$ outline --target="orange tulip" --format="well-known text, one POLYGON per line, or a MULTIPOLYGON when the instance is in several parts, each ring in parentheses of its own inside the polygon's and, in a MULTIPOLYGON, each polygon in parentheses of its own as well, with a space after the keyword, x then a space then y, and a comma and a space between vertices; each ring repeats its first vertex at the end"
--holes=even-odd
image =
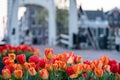
POLYGON ((49 70, 48 71, 53 69, 52 66, 52 64, 45 64, 45 69, 49 70))
MULTIPOLYGON (((116 73, 116 77, 119 78, 120 78, 120 74, 118 73, 116 73)), ((118 80, 119 80, 119 79, 118 78, 118 80)))
POLYGON ((17 70, 22 70, 22 65, 20 64, 14 64, 14 69, 17 70))
POLYGON ((57 70, 58 69, 58 65, 55 63, 52 65, 54 70, 57 70))
POLYGON ((79 63, 82 62, 82 57, 80 56, 75 56, 74 61, 75 63, 79 63))
POLYGON ((23 71, 21 70, 15 70, 14 72, 14 76, 18 79, 22 78, 23 76, 23 71))
POLYGON ((83 68, 82 64, 79 64, 72 66, 74 71, 76 74, 80 74, 82 72, 83 68))
POLYGON ((67 66, 65 62, 61 61, 57 61, 54 63, 58 64, 58 67, 62 69, 66 69, 67 66))
POLYGON ((90 65, 86 64, 83 64, 83 72, 87 72, 90 71, 90 65))
POLYGON ((25 62, 23 66, 25 70, 26 68, 26 70, 31 67, 28 65, 31 65, 27 62, 25 62))
POLYGON ((109 57, 107 56, 103 56, 99 59, 103 62, 103 65, 107 65, 109 62, 109 57))
POLYGON ((92 63, 91 62, 90 67, 92 70, 93 72, 95 68, 96 67, 94 63, 92 63))
POLYGON ((53 54, 53 49, 51 48, 46 48, 45 51, 45 55, 48 60, 51 60, 52 59, 54 55, 53 54))
POLYGON ((28 73, 29 72, 31 76, 35 76, 36 75, 36 71, 34 67, 32 67, 28 69, 28 73))
POLYGON ((104 70, 110 72, 110 65, 105 65, 103 68, 104 70))
POLYGON ((103 75, 103 70, 100 68, 95 68, 95 70, 94 71, 96 76, 98 77, 102 77, 103 75))
POLYGON ((48 69, 43 69, 41 70, 40 70, 39 74, 42 79, 48 79, 49 75, 48 71, 46 70, 48 69))
POLYGON ((8 55, 9 59, 11 60, 15 60, 16 59, 16 55, 13 53, 9 54, 8 55))
POLYGON ((34 67, 35 69, 36 65, 34 62, 30 62, 32 63, 29 63, 29 67, 34 67))
POLYGON ((73 78, 71 79, 76 78, 78 77, 78 74, 73 74, 69 76, 71 77, 69 78, 73 78))
POLYGON ((95 67, 100 68, 102 68, 103 64, 101 60, 95 60, 91 63, 94 63, 95 67))
POLYGON ((8 79, 11 78, 11 73, 9 69, 3 69, 2 72, 2 76, 4 79, 8 79))

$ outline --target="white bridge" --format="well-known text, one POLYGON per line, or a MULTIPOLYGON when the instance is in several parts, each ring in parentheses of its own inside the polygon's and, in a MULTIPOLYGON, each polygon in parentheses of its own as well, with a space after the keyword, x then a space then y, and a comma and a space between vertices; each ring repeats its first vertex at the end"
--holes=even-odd
MULTIPOLYGON (((10 44, 14 45, 18 45, 20 44, 19 42, 20 38, 19 40, 19 34, 18 19, 18 8, 22 6, 32 5, 35 6, 33 5, 41 6, 47 9, 48 11, 48 18, 49 16, 48 23, 48 44, 51 45, 56 45, 57 41, 56 43, 56 36, 57 38, 56 33, 56 7, 54 1, 55 0, 8 0, 8 16, 7 27, 8 33, 10 44)), ((73 46, 72 35, 73 33, 77 33, 78 28, 77 24, 78 26, 77 21, 77 15, 76 0, 70 0, 69 16, 69 35, 68 37, 67 35, 68 41, 61 40, 62 42, 67 44, 70 48, 73 46)), ((62 36, 62 37, 66 37, 67 36, 62 36)))

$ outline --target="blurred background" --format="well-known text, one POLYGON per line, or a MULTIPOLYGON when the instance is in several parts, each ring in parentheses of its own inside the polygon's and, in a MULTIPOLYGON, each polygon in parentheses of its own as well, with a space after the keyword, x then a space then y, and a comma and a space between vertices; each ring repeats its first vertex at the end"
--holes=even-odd
POLYGON ((16 45, 24 44, 40 46, 47 46, 45 45, 53 46, 57 46, 68 49, 89 50, 89 49, 98 50, 109 50, 120 51, 120 4, 120 0, 0 0, 0 44, 4 44, 2 43, 16 45))

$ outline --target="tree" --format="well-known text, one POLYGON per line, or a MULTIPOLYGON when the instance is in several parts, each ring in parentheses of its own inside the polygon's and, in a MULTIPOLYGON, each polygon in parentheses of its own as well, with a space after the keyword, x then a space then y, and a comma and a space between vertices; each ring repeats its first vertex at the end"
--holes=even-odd
POLYGON ((42 9, 36 16, 36 20, 37 24, 45 24, 43 25, 47 24, 47 20, 46 19, 48 16, 48 11, 46 9, 42 9))
POLYGON ((68 29, 68 10, 64 9, 61 9, 57 8, 57 13, 56 11, 57 15, 56 13, 57 17, 57 29, 58 27, 57 31, 58 29, 57 34, 63 33, 67 33, 68 29))

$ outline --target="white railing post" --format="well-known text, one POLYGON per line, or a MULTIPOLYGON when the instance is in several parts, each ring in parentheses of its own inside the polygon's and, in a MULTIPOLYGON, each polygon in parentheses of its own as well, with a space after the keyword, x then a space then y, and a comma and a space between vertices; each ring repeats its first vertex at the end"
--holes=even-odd
POLYGON ((77 17, 77 11, 76 4, 76 0, 70 0, 69 13, 69 48, 73 48, 74 44, 73 43, 73 33, 77 33, 78 32, 78 28, 77 17))

